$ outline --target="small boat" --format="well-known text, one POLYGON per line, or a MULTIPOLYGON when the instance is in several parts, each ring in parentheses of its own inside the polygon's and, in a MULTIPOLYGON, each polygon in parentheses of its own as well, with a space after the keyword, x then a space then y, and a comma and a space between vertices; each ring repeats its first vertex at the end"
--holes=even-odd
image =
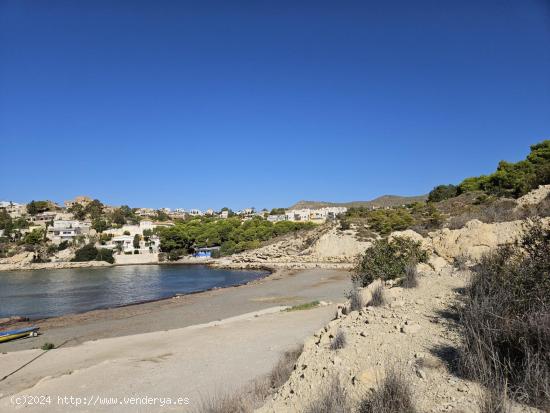
POLYGON ((39 327, 33 327, 29 327, 21 329, 15 330, 4 331, 0 331, 0 343, 19 338, 28 336, 32 337, 33 336, 37 336, 38 334, 39 327))

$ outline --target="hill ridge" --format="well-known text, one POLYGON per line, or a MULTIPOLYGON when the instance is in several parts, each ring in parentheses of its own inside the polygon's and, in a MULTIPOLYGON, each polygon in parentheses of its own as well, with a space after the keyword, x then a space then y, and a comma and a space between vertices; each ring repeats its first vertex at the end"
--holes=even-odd
POLYGON ((427 199, 427 195, 407 196, 392 195, 386 194, 388 195, 383 195, 371 200, 365 201, 334 202, 324 201, 300 200, 288 208, 289 209, 318 208, 331 206, 352 207, 379 206, 378 207, 396 206, 411 203, 424 201, 427 199))

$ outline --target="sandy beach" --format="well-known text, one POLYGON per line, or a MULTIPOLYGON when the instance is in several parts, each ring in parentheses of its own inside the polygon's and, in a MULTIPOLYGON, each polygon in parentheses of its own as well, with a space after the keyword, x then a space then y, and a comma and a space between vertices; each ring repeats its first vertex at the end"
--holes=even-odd
MULTIPOLYGON (((66 411, 67 406, 59 405, 57 397, 63 395, 109 397, 142 396, 188 398, 190 403, 183 407, 191 409, 199 400, 220 392, 230 392, 270 370, 282 352, 298 344, 332 318, 335 310, 335 304, 304 311, 284 312, 280 308, 317 300, 333 302, 342 301, 351 284, 349 274, 343 271, 318 269, 297 272, 279 271, 255 283, 147 303, 43 320, 35 323, 41 327, 42 336, 2 344, 0 359, 1 377, 9 376, 0 381, 0 409, 17 409, 12 395, 48 395, 55 398, 49 405, 27 406, 25 411, 66 411), (39 349, 46 341, 62 347, 45 353, 39 349), (113 379, 117 382, 116 391, 112 387, 113 379), (16 371, 31 360, 30 364, 16 371)), ((132 411, 170 411, 174 406, 145 406, 140 409, 124 405, 118 407, 132 411)), ((113 407, 97 406, 80 406, 77 411, 113 411, 113 407)))

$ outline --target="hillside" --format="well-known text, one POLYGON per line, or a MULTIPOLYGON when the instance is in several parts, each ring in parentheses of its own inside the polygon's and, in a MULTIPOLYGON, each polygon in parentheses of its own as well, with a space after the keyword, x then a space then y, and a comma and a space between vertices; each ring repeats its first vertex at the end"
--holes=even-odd
POLYGON ((354 201, 341 203, 320 201, 309 201, 303 200, 299 201, 287 209, 319 208, 331 206, 346 207, 367 207, 371 206, 384 207, 389 207, 424 201, 427 199, 427 195, 409 196, 384 195, 369 201, 354 201))

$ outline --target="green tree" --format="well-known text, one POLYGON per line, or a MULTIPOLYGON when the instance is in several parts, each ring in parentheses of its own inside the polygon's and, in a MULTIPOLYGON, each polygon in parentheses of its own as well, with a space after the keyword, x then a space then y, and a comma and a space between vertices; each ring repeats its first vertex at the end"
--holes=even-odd
POLYGON ((501 197, 510 197, 517 198, 525 194, 539 185, 550 184, 550 140, 546 140, 531 146, 531 152, 525 159, 516 163, 512 163, 504 161, 500 162, 495 172, 487 176, 471 177, 464 180, 458 187, 460 193, 475 191, 483 191, 489 194, 501 197))
POLYGON ((27 212, 31 215, 35 215, 49 210, 51 204, 47 201, 36 201, 32 200, 29 204, 26 205, 27 212))
POLYGON ((11 217, 8 212, 4 209, 0 209, 0 230, 4 230, 6 236, 8 236, 11 234, 15 227, 14 223, 11 217))
POLYGON ((161 210, 157 210, 156 213, 155 219, 158 221, 168 221, 170 218, 168 214, 161 210))
POLYGON ((23 243, 27 245, 36 245, 40 244, 43 240, 44 232, 42 229, 33 229, 32 231, 27 233, 24 237, 23 239, 23 243))
POLYGON ((72 214, 75 219, 80 220, 84 220, 86 217, 86 212, 81 204, 74 204, 66 210, 72 214))
POLYGON ((454 185, 451 184, 447 185, 441 185, 437 186, 429 193, 428 198, 428 202, 439 202, 446 199, 454 197, 458 195, 458 187, 454 185))
POLYGON ((134 237, 133 242, 133 246, 135 249, 139 249, 140 247, 140 238, 141 238, 139 234, 135 234, 134 237))
POLYGON ((94 200, 88 203, 84 209, 85 213, 90 216, 91 219, 97 219, 101 217, 103 213, 104 206, 98 199, 94 199, 94 200))
POLYGON ((95 218, 92 222, 92 228, 96 230, 98 233, 102 233, 104 231, 109 228, 109 224, 104 219, 97 217, 99 218, 95 218))

